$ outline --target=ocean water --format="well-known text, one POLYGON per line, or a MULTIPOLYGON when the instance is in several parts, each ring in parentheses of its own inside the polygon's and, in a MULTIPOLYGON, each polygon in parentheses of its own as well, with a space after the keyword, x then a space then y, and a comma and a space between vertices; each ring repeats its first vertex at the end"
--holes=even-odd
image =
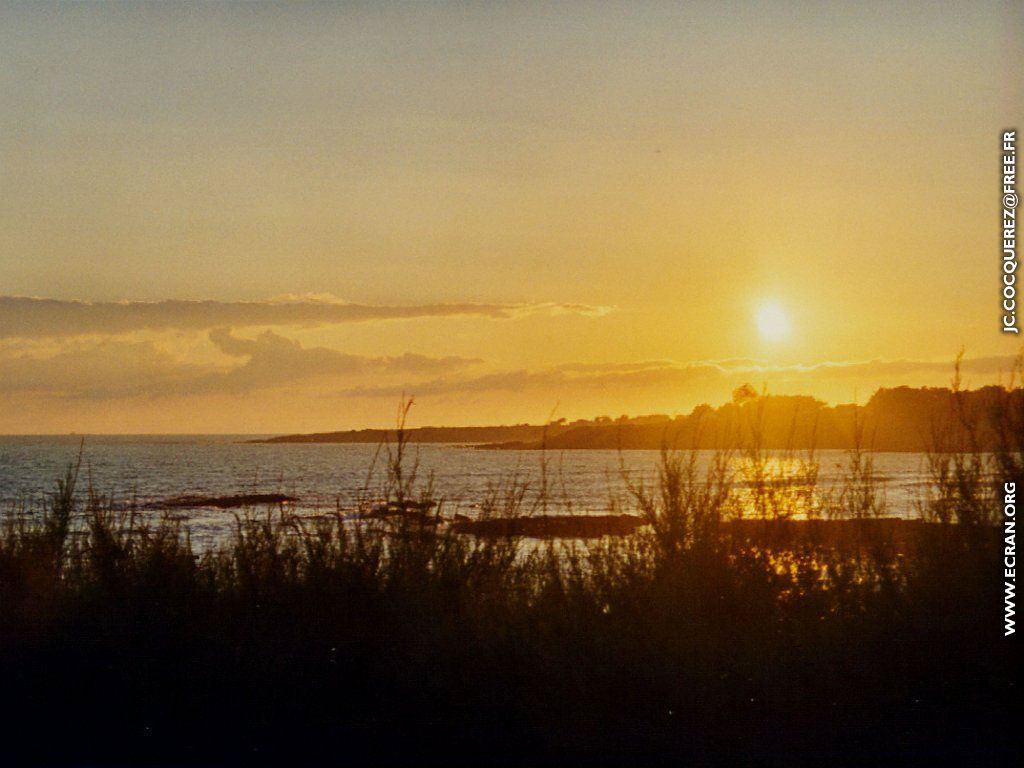
MULTIPOLYGON (((380 498, 380 473, 371 473, 378 446, 363 444, 251 444, 252 436, 192 435, 184 436, 0 436, 0 515, 41 509, 65 468, 83 452, 78 491, 83 499, 88 487, 119 504, 146 508, 172 497, 185 495, 216 496, 255 493, 281 493, 299 498, 290 508, 299 515, 352 510, 360 498, 380 498)), ((483 450, 472 446, 420 445, 409 448, 418 462, 420 478, 433 484, 435 498, 445 499, 445 510, 472 516, 484 499, 513 482, 526 485, 526 508, 550 513, 632 511, 628 482, 653 483, 660 454, 656 451, 580 450, 557 452, 483 450)), ((879 485, 890 515, 907 518, 919 516, 919 504, 929 483, 925 458, 923 454, 877 453, 873 455, 879 485)), ((196 538, 216 537, 234 525, 232 510, 200 508, 177 510, 196 538)), ((848 458, 845 451, 818 451, 818 488, 826 493, 840 485, 848 458)), ((795 462, 778 459, 782 473, 799 471, 795 462)), ((701 464, 710 462, 711 452, 700 453, 701 464)), ((739 466, 740 488, 745 483, 739 466)))

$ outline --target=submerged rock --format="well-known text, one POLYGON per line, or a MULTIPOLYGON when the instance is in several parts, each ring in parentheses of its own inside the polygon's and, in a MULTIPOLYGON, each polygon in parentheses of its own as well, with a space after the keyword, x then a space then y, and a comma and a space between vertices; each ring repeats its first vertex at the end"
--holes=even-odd
POLYGON ((224 509, 271 504, 288 504, 298 502, 299 498, 278 493, 267 493, 265 494, 245 494, 222 496, 187 495, 170 498, 153 504, 154 508, 197 508, 210 507, 224 509))
POLYGON ((606 514, 602 515, 549 515, 508 518, 491 518, 478 520, 456 519, 452 524, 452 531, 483 537, 519 536, 534 538, 596 538, 606 536, 623 536, 633 534, 645 522, 640 516, 624 514, 606 514))

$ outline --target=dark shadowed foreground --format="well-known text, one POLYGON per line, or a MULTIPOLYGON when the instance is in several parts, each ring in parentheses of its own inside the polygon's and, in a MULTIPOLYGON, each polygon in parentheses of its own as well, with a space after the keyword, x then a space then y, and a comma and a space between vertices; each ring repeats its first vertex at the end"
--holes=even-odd
POLYGON ((1021 479, 1022 436, 1018 424, 997 454, 935 452, 932 462, 934 485, 922 502, 922 522, 886 524, 885 504, 874 484, 870 454, 851 451, 846 488, 828 498, 807 488, 816 470, 812 454, 800 460, 799 482, 755 443, 699 474, 693 455, 665 453, 656 488, 634 487, 635 510, 645 521, 630 534, 574 543, 554 536, 522 541, 528 525, 506 522, 539 511, 524 507, 525 489, 511 481, 485 501, 480 519, 507 521, 478 536, 432 501, 401 439, 389 453, 381 492, 367 509, 399 512, 299 520, 281 508, 241 515, 235 539, 216 551, 197 554, 176 522, 150 526, 88 494, 76 495, 74 471, 62 480, 43 519, 10 521, 0 544, 0 674, 4 715, 0 729, 0 762, 11 764, 625 765, 1009 765, 1014 638, 1003 639, 999 477, 1021 479))

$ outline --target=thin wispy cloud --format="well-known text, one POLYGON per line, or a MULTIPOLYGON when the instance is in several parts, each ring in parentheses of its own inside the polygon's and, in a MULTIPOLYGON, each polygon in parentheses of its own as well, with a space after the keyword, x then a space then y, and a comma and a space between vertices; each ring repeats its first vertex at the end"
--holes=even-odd
POLYGON ((264 301, 189 301, 172 299, 156 301, 93 302, 10 296, 0 296, 0 338, 56 338, 92 335, 120 335, 140 331, 192 330, 203 331, 221 327, 245 328, 267 326, 307 327, 411 319, 472 317, 501 320, 536 314, 567 314, 600 316, 609 312, 609 308, 578 304, 541 303, 531 304, 441 303, 410 305, 376 305, 349 303, 330 297, 293 297, 264 301))
MULTIPOLYGON (((361 397, 397 397, 410 392, 420 396, 509 391, 570 389, 574 391, 592 390, 627 391, 649 388, 683 387, 700 382, 732 386, 743 381, 758 386, 762 384, 803 382, 810 388, 816 382, 838 379, 861 379, 875 384, 899 379, 905 382, 952 375, 953 370, 951 361, 905 360, 827 361, 814 364, 775 366, 748 360, 678 363, 670 361, 651 361, 607 363, 573 363, 536 370, 520 369, 489 373, 469 378, 440 377, 411 386, 361 386, 348 389, 343 394, 361 397)), ((988 381, 1001 375, 1009 376, 1018 358, 1008 355, 971 358, 962 361, 962 372, 967 377, 976 375, 988 381)))

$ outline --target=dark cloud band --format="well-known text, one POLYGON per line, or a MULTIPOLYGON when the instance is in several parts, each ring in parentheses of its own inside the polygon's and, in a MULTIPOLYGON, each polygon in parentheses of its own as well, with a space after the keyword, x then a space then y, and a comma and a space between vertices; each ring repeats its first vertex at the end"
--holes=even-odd
POLYGON ((320 300, 257 301, 236 302, 165 300, 150 302, 91 302, 8 296, 0 296, 0 338, 63 338, 88 335, 120 335, 138 331, 194 330, 203 331, 219 327, 242 328, 264 326, 311 326, 435 317, 440 318, 470 317, 506 319, 529 314, 564 314, 601 315, 608 309, 577 304, 477 304, 472 303, 381 306, 320 300))

